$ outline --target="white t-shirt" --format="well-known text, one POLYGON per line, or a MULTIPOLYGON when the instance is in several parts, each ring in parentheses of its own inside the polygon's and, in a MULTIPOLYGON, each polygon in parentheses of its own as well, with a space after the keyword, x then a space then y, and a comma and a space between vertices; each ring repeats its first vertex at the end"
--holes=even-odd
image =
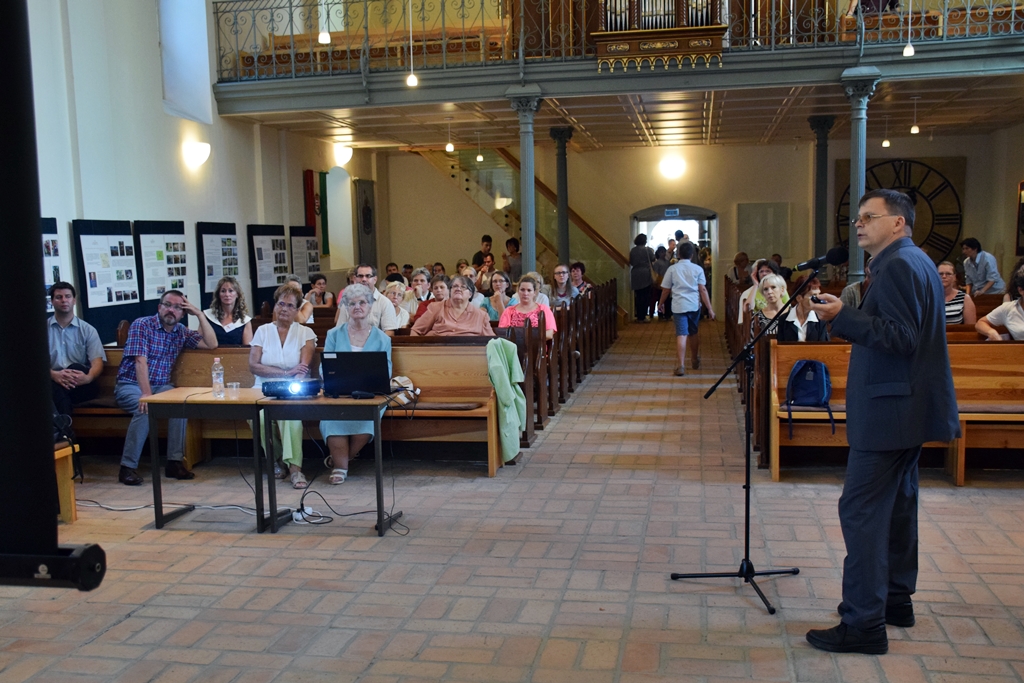
MULTIPOLYGON (((374 300, 368 316, 368 323, 385 331, 394 330, 400 327, 393 303, 379 292, 373 290, 374 300)), ((348 308, 339 300, 338 316, 335 328, 349 321, 348 308)))
POLYGON ((672 313, 685 313, 699 310, 700 306, 699 285, 706 285, 706 279, 703 268, 687 260, 681 260, 669 267, 664 276, 661 284, 661 288, 672 290, 672 313))
POLYGON ((1024 309, 1022 309, 1022 302, 1024 299, 1019 299, 1015 301, 1005 302, 987 314, 985 317, 989 324, 996 326, 1005 326, 1010 334, 1010 337, 1015 340, 1024 340, 1024 309))
MULTIPOLYGON (((276 323, 269 323, 261 326, 254 333, 250 346, 263 348, 260 364, 285 369, 289 369, 299 364, 301 351, 307 341, 312 340, 315 344, 317 337, 311 327, 294 322, 290 327, 284 344, 281 343, 276 323)), ((254 388, 261 388, 264 378, 256 375, 254 388)))

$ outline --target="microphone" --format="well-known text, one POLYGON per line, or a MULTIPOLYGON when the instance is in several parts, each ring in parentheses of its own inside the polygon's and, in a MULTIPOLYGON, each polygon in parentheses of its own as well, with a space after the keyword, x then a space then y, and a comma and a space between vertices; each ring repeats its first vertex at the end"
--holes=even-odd
POLYGON ((849 256, 847 249, 841 246, 836 246, 829 250, 826 255, 810 259, 810 260, 797 264, 796 270, 818 269, 827 264, 838 266, 844 263, 848 260, 849 256))

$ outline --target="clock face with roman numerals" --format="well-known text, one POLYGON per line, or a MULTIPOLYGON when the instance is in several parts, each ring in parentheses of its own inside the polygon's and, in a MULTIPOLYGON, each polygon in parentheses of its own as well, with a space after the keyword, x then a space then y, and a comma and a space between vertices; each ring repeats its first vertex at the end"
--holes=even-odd
MULTIPOLYGON (((959 243, 963 216, 961 201, 957 190, 942 173, 927 164, 915 160, 893 159, 874 164, 866 170, 866 191, 884 188, 897 190, 908 194, 915 203, 916 214, 913 235, 914 241, 937 263, 945 259, 959 243)), ((849 247, 850 220, 851 214, 849 185, 839 201, 836 217, 836 223, 840 242, 845 246, 849 247)))

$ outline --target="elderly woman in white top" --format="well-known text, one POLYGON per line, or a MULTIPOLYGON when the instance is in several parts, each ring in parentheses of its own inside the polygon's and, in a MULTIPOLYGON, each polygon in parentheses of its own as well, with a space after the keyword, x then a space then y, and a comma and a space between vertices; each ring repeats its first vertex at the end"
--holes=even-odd
MULTIPOLYGON (((298 309, 304 303, 301 291, 288 284, 282 284, 274 293, 273 322, 260 326, 252 337, 248 368, 255 377, 254 387, 261 388, 263 380, 287 378, 306 378, 309 373, 309 368, 315 349, 316 335, 310 327, 300 324, 295 320, 298 309)), ((306 489, 307 481, 301 470, 302 458, 302 421, 278 421, 271 424, 272 437, 287 471, 275 464, 275 475, 282 479, 290 478, 294 489, 306 489)), ((262 412, 260 418, 261 431, 265 440, 265 421, 262 412)))
MULTIPOLYGON (((324 352, 353 352, 382 351, 387 353, 389 377, 391 373, 391 338, 369 322, 369 313, 373 300, 373 293, 367 285, 354 284, 344 288, 338 306, 344 306, 348 312, 348 321, 329 331, 324 347, 324 352)), ((328 446, 330 453, 325 463, 332 471, 328 480, 330 484, 340 485, 347 479, 349 463, 372 438, 374 426, 372 421, 340 421, 326 420, 320 422, 320 431, 328 446)))

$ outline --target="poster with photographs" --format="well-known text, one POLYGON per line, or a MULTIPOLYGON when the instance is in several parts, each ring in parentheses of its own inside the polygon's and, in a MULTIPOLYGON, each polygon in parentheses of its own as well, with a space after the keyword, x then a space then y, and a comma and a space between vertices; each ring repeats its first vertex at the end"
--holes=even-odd
POLYGON ((308 281, 310 276, 320 272, 320 256, 318 240, 314 237, 304 237, 295 236, 291 237, 294 274, 304 282, 308 281))
POLYGON ((136 264, 133 242, 130 235, 80 235, 80 247, 85 271, 86 293, 89 308, 94 308, 119 305, 123 303, 138 302, 139 298, 138 286, 134 271, 136 264))
POLYGON ((158 299, 169 289, 184 290, 187 264, 183 234, 143 234, 139 236, 142 253, 142 261, 144 272, 144 300, 158 299))
POLYGON ((47 291, 46 302, 46 308, 47 312, 53 312, 53 308, 48 293, 49 287, 56 282, 62 280, 61 276, 60 261, 60 252, 57 234, 42 234, 44 276, 45 290, 47 291))
POLYGON ((287 256, 287 240, 283 237, 257 236, 252 238, 257 272, 257 288, 274 287, 284 283, 289 271, 287 256))
POLYGON ((238 237, 213 234, 207 234, 202 236, 206 273, 205 271, 205 292, 213 292, 219 280, 224 276, 239 277, 238 237))

